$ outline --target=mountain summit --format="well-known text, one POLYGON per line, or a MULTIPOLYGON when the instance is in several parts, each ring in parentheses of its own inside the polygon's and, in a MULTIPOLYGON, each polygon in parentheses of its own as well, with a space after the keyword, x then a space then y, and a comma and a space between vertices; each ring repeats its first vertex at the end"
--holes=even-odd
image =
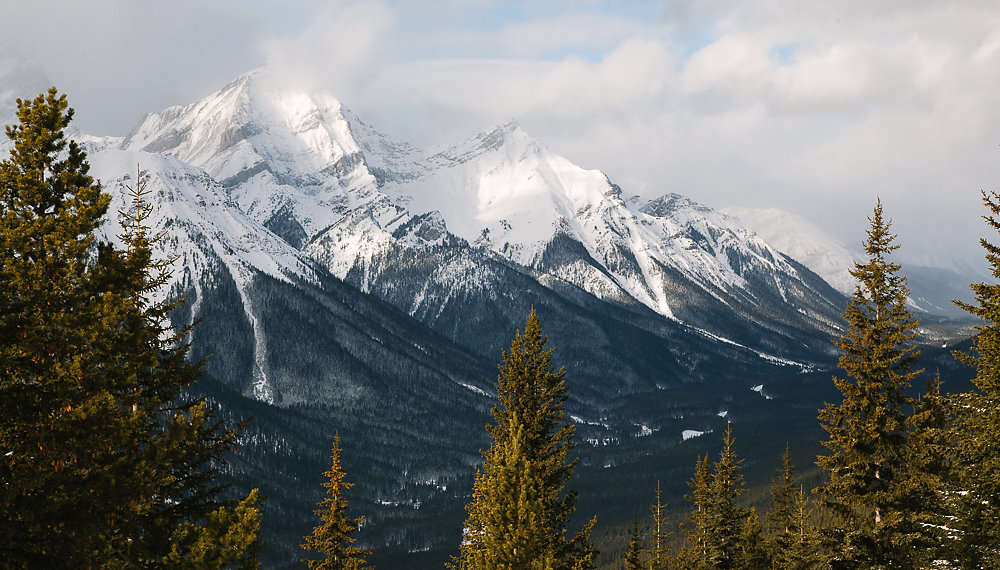
POLYGON ((549 150, 512 121, 455 145, 429 150, 394 141, 372 129, 329 94, 279 87, 263 69, 246 74, 203 100, 145 116, 119 146, 123 150, 164 154, 204 171, 216 181, 239 210, 346 281, 380 297, 461 343, 453 322, 448 333, 437 320, 448 309, 426 310, 426 300, 471 299, 468 280, 475 275, 479 294, 507 285, 489 265, 503 262, 550 291, 575 289, 600 301, 650 311, 707 338, 720 339, 778 359, 802 359, 802 343, 818 351, 837 324, 842 297, 819 279, 732 219, 675 193, 648 202, 624 201, 621 189, 599 170, 588 170, 549 150), (425 277, 409 274, 416 284, 408 291, 384 279, 399 279, 398 269, 436 257, 444 246, 466 250, 459 257, 428 263, 425 277))

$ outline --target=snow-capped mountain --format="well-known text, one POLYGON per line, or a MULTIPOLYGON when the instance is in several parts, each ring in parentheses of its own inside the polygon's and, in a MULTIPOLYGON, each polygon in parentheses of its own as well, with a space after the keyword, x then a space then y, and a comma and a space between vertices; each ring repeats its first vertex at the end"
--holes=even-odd
MULTIPOLYGON (((850 273, 856 261, 865 259, 863 251, 850 249, 806 220, 789 212, 772 208, 728 208, 723 211, 736 218, 777 249, 805 265, 845 295, 853 294, 857 281, 850 273)), ((901 273, 906 276, 911 293, 909 305, 924 316, 943 316, 967 321, 969 315, 952 304, 952 299, 971 301, 971 295, 967 284, 981 281, 984 277, 979 271, 956 264, 952 267, 930 266, 914 262, 906 255, 906 243, 901 248, 901 273)), ((965 328, 955 331, 960 335, 965 333, 965 328)), ((858 244, 864 236, 859 236, 858 244)))
POLYGON ((264 72, 259 70, 242 76, 218 92, 200 101, 145 116, 125 139, 120 148, 166 154, 203 169, 222 185, 241 210, 297 247, 337 219, 346 211, 374 198, 380 174, 388 171, 405 173, 409 165, 402 159, 411 149, 404 145, 395 145, 369 130, 371 136, 362 143, 354 133, 363 124, 329 94, 292 91, 272 84, 264 72))
MULTIPOLYGON (((253 412, 260 418, 244 441, 251 483, 268 485, 274 512, 298 513, 278 542, 291 561, 316 498, 301 493, 326 466, 329 436, 339 430, 363 471, 356 497, 385 548, 450 550, 478 457, 497 359, 531 308, 536 308, 570 384, 569 408, 582 439, 582 466, 602 488, 638 492, 610 466, 643 458, 673 464, 664 450, 706 445, 684 439, 684 432, 719 430, 724 417, 762 426, 776 413, 787 423, 791 400, 814 421, 810 370, 828 366, 842 298, 821 279, 725 215, 672 192, 654 200, 625 200, 622 190, 599 171, 585 169, 551 152, 512 121, 455 145, 426 150, 395 142, 366 125, 330 95, 278 86, 257 70, 198 102, 146 115, 125 138, 72 136, 86 144, 93 171, 114 199, 102 236, 114 240, 116 211, 127 207, 124 188, 135 184, 136 164, 150 190, 160 257, 179 257, 170 294, 188 295, 176 318, 201 321, 194 331, 192 355, 207 359, 205 386, 236 415, 253 412)), ((23 84, 9 87, 25 97, 23 84)))
POLYGON ((274 84, 262 70, 242 76, 222 90, 198 102, 147 115, 121 143, 120 149, 168 155, 207 172, 244 214, 316 260, 336 276, 386 300, 454 340, 468 343, 464 324, 443 321, 449 300, 463 299, 462 313, 478 298, 502 300, 510 279, 498 275, 511 271, 523 273, 550 290, 574 288, 601 301, 651 311, 702 336, 732 343, 775 358, 799 358, 803 341, 812 350, 835 329, 839 316, 839 297, 824 283, 731 219, 674 193, 646 203, 624 200, 621 190, 600 171, 584 169, 547 149, 512 122, 450 147, 422 150, 394 141, 367 126, 336 100, 325 93, 307 93, 274 84), (425 269, 408 275, 414 284, 407 289, 399 284, 399 269, 420 266, 425 269), (442 247, 452 252, 448 259, 441 258, 442 247))
POLYGON ((855 290, 856 280, 848 273, 853 267, 855 261, 862 259, 861 252, 853 251, 842 245, 834 238, 800 216, 775 208, 725 208, 723 212, 737 219, 771 245, 804 265, 821 277, 837 290, 849 296, 855 290))

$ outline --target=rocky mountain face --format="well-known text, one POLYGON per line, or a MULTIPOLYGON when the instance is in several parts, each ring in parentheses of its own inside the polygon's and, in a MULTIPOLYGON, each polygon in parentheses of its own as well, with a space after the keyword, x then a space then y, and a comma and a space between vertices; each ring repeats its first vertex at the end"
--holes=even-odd
POLYGON ((511 314, 498 336, 505 338, 526 308, 513 299, 535 289, 541 297, 554 291, 560 298, 583 296, 610 308, 606 311, 660 315, 660 325, 745 348, 765 358, 812 363, 838 325, 841 295, 731 219, 673 193, 645 203, 624 200, 621 189, 599 171, 583 169, 554 154, 512 122, 452 147, 424 150, 390 140, 369 127, 328 95, 299 93, 272 85, 264 72, 252 72, 202 101, 146 116, 122 142, 120 149, 168 155, 208 173, 242 212, 346 282, 383 299, 437 331, 481 354, 495 354, 498 335, 482 331, 473 315, 511 314))
MULTIPOLYGON (((737 219, 783 253, 797 260, 815 272, 836 289, 846 295, 852 294, 857 281, 849 274, 857 260, 863 260, 865 256, 860 247, 863 236, 858 237, 858 247, 854 249, 847 247, 809 222, 791 213, 773 208, 726 208, 725 212, 737 219)), ((932 266, 905 258, 901 262, 901 273, 906 276, 911 293, 909 305, 929 323, 938 323, 943 338, 968 337, 971 333, 971 326, 975 321, 953 303, 954 298, 970 303, 973 299, 968 284, 982 281, 989 278, 983 269, 955 263, 948 267, 932 266)), ((908 251, 906 243, 902 241, 900 250, 904 255, 908 251)))
MULTIPOLYGON (((358 484, 352 504, 370 520, 366 538, 388 561, 399 555, 435 566, 458 546, 464 504, 479 457, 499 356, 533 306, 571 384, 568 410, 579 431, 581 512, 604 504, 643 505, 649 491, 624 482, 674 473, 681 489, 696 454, 718 446, 694 435, 718 432, 727 421, 741 422, 755 445, 769 446, 773 430, 794 430, 775 444, 775 458, 787 439, 808 437, 822 393, 816 382, 833 360, 830 338, 838 333, 844 297, 802 265, 780 252, 733 219, 673 192, 653 200, 630 199, 601 171, 584 169, 551 152, 512 122, 455 145, 422 150, 379 134, 328 94, 296 91, 273 83, 263 71, 249 73, 201 101, 146 115, 125 138, 76 137, 87 145, 94 173, 113 197, 112 213, 127 208, 124 188, 145 183, 155 208, 151 231, 162 234, 158 255, 178 259, 168 295, 188 297, 176 319, 201 321, 194 333, 194 356, 209 356, 203 386, 230 414, 256 416, 228 473, 238 485, 260 485, 271 498, 269 559, 276 565, 296 558, 295 546, 308 528, 333 433, 342 434, 348 471, 358 484)), ((101 235, 110 241, 118 231, 112 214, 101 235)), ((645 511, 605 511, 611 521, 645 511)))

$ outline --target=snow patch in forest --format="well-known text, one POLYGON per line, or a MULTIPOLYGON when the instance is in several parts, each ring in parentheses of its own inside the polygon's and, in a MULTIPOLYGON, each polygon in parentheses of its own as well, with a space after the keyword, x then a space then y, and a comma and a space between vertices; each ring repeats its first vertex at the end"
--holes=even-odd
POLYGON ((696 430, 682 430, 682 440, 684 441, 707 434, 707 433, 711 433, 711 430, 702 431, 696 430))
POLYGON ((640 429, 635 437, 646 437, 652 435, 655 431, 659 431, 653 429, 647 425, 643 424, 634 424, 640 429))

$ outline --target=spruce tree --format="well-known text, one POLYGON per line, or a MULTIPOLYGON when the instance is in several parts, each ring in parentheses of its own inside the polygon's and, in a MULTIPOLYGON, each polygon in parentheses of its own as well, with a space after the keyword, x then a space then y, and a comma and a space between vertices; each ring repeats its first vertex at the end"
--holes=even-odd
POLYGON ((533 308, 522 331, 517 331, 509 352, 504 350, 497 386, 499 404, 491 410, 495 423, 487 426, 493 444, 483 453, 484 463, 476 477, 459 555, 454 564, 461 569, 591 569, 596 552, 590 541, 590 532, 597 520, 592 520, 570 539, 566 527, 575 508, 576 493, 563 490, 577 461, 567 458, 573 447, 574 426, 565 420, 563 406, 567 398, 564 369, 556 370, 552 362, 552 349, 546 349, 547 338, 543 334, 533 308))
POLYGON ((790 448, 786 445, 778 475, 772 482, 770 489, 770 494, 772 501, 772 507, 766 517, 768 525, 768 535, 771 551, 776 554, 785 551, 790 543, 797 534, 799 529, 795 525, 795 512, 799 495, 799 490, 796 485, 794 465, 791 460, 790 448))
MULTIPOLYGON (((969 353, 955 353, 959 359, 975 368, 975 390, 962 396, 956 409, 960 412, 958 431, 959 437, 961 486, 965 493, 960 496, 957 524, 959 532, 959 554, 963 568, 1000 568, 1000 474, 1000 284, 983 282, 970 285, 975 297, 974 303, 957 303, 984 323, 978 327, 969 353)), ((992 230, 1000 231, 1000 194, 983 192, 982 199, 988 213, 982 217, 992 230)), ((994 278, 1000 280, 1000 246, 982 237, 980 242, 994 278)))
POLYGON ((643 539, 643 534, 639 527, 638 521, 634 520, 629 532, 629 541, 624 560, 624 570, 644 570, 646 567, 644 563, 643 556, 644 549, 642 545, 643 539))
POLYGON ((366 566, 365 556, 370 555, 369 551, 354 546, 356 539, 353 535, 364 523, 364 517, 350 518, 346 516, 348 504, 344 493, 354 485, 345 481, 345 473, 341 465, 340 456, 341 452, 339 434, 334 440, 331 456, 331 467, 323 474, 327 480, 322 484, 326 491, 326 496, 320 503, 315 513, 322 520, 306 538, 301 548, 323 553, 324 558, 320 560, 306 559, 302 560, 312 569, 333 570, 357 570, 366 566))
POLYGON ((768 528, 768 549, 772 568, 783 570, 802 570, 822 567, 825 561, 822 555, 821 538, 813 520, 813 507, 811 501, 796 482, 795 467, 791 460, 791 450, 787 447, 782 456, 782 463, 778 470, 778 476, 773 479, 770 491, 773 507, 767 514, 768 528))
POLYGON ((0 520, 2 547, 11 566, 24 567, 74 560, 85 565, 98 563, 108 555, 102 519, 118 516, 118 491, 108 484, 115 474, 113 450, 97 428, 107 429, 109 437, 119 437, 126 419, 114 402, 113 386, 93 385, 107 378, 93 378, 100 359, 89 347, 97 340, 90 323, 101 318, 101 306, 91 301, 93 273, 89 262, 94 230, 110 201, 89 175, 84 153, 77 144, 65 140, 63 133, 72 116, 64 98, 52 91, 31 101, 18 101, 19 125, 7 126, 7 136, 15 143, 9 158, 0 163, 0 372, 0 456, 0 520))
POLYGON ((794 529, 794 533, 789 536, 786 545, 780 549, 772 552, 773 568, 785 570, 815 570, 828 567, 828 558, 825 554, 821 535, 815 525, 812 503, 800 487, 793 505, 790 527, 794 529))
POLYGON ((864 245, 868 260, 857 264, 852 272, 858 283, 844 314, 849 330, 834 344, 843 351, 838 363, 848 377, 832 379, 844 397, 840 405, 828 404, 820 412, 820 419, 830 438, 824 444, 830 455, 819 456, 817 464, 826 470, 830 480, 819 490, 824 506, 836 514, 842 523, 837 530, 836 542, 842 547, 838 557, 844 563, 870 568, 915 566, 913 556, 916 548, 924 545, 922 531, 914 516, 907 460, 908 444, 908 422, 904 407, 910 401, 903 392, 919 372, 913 369, 919 351, 913 345, 917 320, 907 306, 908 289, 905 278, 897 274, 901 267, 887 258, 899 246, 890 230, 891 221, 883 218, 882 205, 877 202, 864 245))
POLYGON ((0 346, 0 453, 5 459, 0 465, 0 546, 10 567, 157 567, 177 552, 190 561, 191 548, 216 528, 224 527, 227 541, 217 542, 208 558, 246 564, 254 558, 259 513, 254 493, 238 504, 219 498, 223 487, 216 482, 217 465, 234 445, 236 432, 225 426, 205 400, 191 397, 182 391, 199 376, 200 365, 187 361, 186 329, 174 330, 166 318, 176 303, 153 301, 151 294, 168 279, 151 255, 150 239, 140 223, 148 209, 137 181, 131 218, 126 218, 125 252, 94 240, 93 233, 107 209, 109 199, 89 174, 84 151, 63 135, 73 112, 54 89, 30 101, 18 101, 19 124, 6 129, 14 145, 10 158, 0 163, 0 346))
POLYGON ((735 567, 748 570, 769 570, 772 566, 771 558, 764 535, 764 529, 755 508, 750 508, 741 530, 740 543, 741 552, 739 561, 735 567))
POLYGON ((649 562, 648 566, 649 570, 663 570, 668 567, 669 559, 667 544, 670 534, 667 529, 667 522, 663 512, 664 508, 662 501, 662 495, 659 480, 656 489, 656 503, 650 507, 651 515, 651 526, 648 549, 646 551, 646 557, 649 562))
POLYGON ((695 569, 706 568, 708 563, 706 555, 706 526, 712 504, 712 493, 711 489, 712 477, 711 467, 707 456, 697 458, 694 474, 688 484, 692 492, 684 497, 694 506, 687 516, 689 525, 681 524, 681 530, 684 534, 686 543, 678 553, 674 560, 674 567, 684 569, 695 569))
POLYGON ((742 474, 742 460, 737 457, 732 447, 734 442, 730 425, 724 435, 722 450, 719 459, 714 463, 711 483, 709 488, 710 496, 707 512, 702 518, 704 527, 705 556, 709 565, 714 568, 726 569, 739 567, 742 557, 741 538, 749 513, 747 509, 739 507, 736 503, 737 498, 744 493, 744 482, 742 474))
POLYGON ((747 561, 742 542, 748 538, 756 542, 748 551, 756 559, 758 552, 757 544, 762 547, 761 528, 755 513, 751 516, 751 510, 739 507, 735 500, 744 493, 742 470, 742 460, 737 457, 732 447, 734 442, 730 425, 724 434, 723 447, 717 461, 710 467, 707 457, 698 460, 694 477, 689 484, 692 488, 692 494, 687 497, 693 504, 693 509, 688 516, 692 526, 683 528, 687 541, 675 560, 674 565, 679 568, 709 568, 730 569, 743 567, 747 561))

